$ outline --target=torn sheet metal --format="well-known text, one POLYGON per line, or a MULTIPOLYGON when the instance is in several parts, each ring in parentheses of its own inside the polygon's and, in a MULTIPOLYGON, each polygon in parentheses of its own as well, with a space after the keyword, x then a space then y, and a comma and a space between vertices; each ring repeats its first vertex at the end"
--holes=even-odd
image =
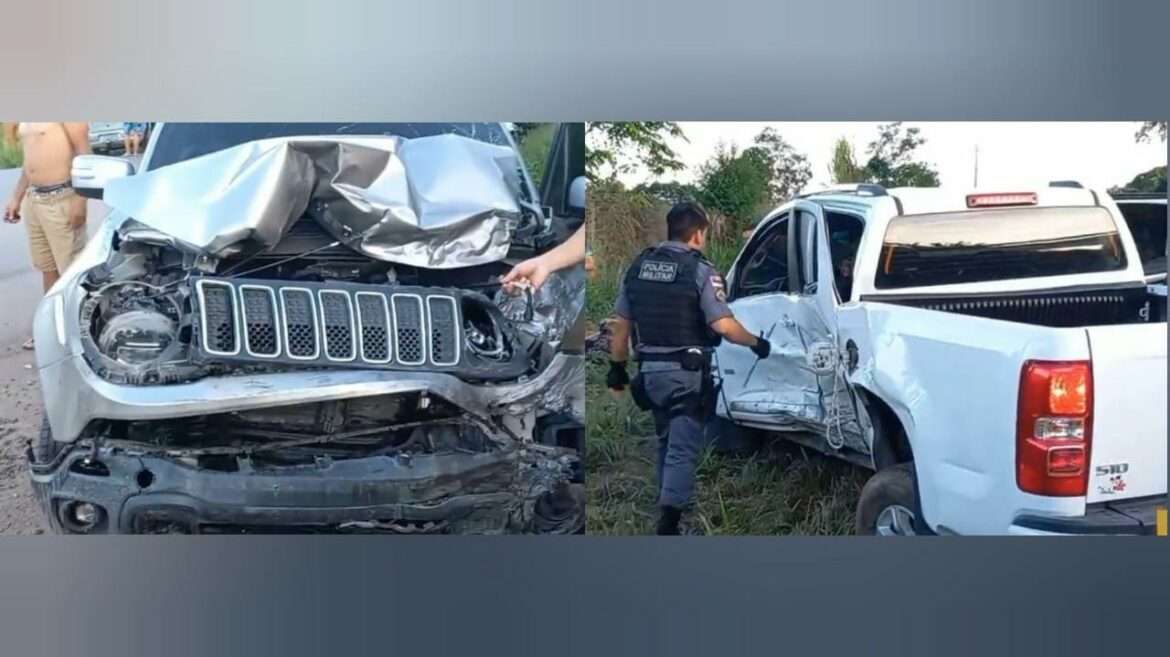
POLYGON ((749 332, 768 336, 773 348, 768 359, 759 360, 747 349, 724 341, 716 350, 716 360, 723 383, 720 406, 726 410, 721 415, 735 421, 779 431, 806 431, 820 436, 829 448, 837 450, 846 448, 864 454, 871 450, 858 398, 845 379, 845 363, 837 348, 836 339, 810 297, 792 298, 768 295, 744 298, 733 306, 737 317, 749 332))
POLYGON ((192 248, 214 255, 226 255, 247 239, 264 249, 275 245, 295 220, 308 213, 340 241, 372 259, 443 270, 502 260, 509 248, 511 232, 520 217, 520 164, 514 150, 451 134, 410 139, 398 137, 292 138, 255 141, 112 182, 104 192, 105 202, 143 224, 167 234, 192 248))
POLYGON ((583 265, 578 265, 551 274, 540 288, 532 292, 524 291, 518 294, 510 294, 502 289, 496 295, 494 301, 508 319, 516 323, 518 328, 536 336, 555 350, 559 347, 566 334, 574 325, 584 308, 586 279, 583 265))

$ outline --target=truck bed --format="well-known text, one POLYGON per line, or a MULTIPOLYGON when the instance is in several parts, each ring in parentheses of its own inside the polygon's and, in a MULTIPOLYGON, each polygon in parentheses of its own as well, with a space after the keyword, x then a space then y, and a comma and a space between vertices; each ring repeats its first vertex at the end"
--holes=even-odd
POLYGON ((1096 286, 1045 291, 960 295, 866 295, 862 300, 914 307, 978 317, 1060 328, 1142 323, 1160 315, 1152 309, 1154 304, 1165 304, 1165 297, 1159 299, 1151 295, 1143 282, 1119 286, 1096 286))

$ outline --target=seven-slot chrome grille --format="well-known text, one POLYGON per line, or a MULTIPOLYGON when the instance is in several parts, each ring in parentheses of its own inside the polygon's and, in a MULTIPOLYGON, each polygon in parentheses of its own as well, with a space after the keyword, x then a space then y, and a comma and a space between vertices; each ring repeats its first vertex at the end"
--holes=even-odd
POLYGON ((460 365, 462 341, 459 292, 415 287, 202 278, 195 283, 198 314, 196 345, 205 356, 230 360, 272 361, 305 364, 369 366, 454 367, 460 365))

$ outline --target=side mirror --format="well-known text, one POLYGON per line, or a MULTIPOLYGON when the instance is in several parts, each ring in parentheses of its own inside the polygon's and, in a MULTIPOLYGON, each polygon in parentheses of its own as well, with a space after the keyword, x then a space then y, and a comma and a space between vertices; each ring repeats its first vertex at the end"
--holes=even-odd
POLYGON ((85 198, 102 199, 105 188, 110 181, 130 176, 136 172, 132 163, 124 159, 109 156, 87 155, 81 155, 73 158, 71 174, 71 184, 76 192, 85 198))
POLYGON ((567 192, 566 207, 570 214, 575 217, 584 217, 586 205, 586 198, 587 178, 584 176, 579 176, 571 182, 567 192))

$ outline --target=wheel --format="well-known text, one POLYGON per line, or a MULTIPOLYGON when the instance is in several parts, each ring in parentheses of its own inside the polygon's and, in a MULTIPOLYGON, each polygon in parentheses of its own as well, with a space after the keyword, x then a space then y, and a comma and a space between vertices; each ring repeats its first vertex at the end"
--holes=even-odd
POLYGON ((915 474, 912 461, 884 468, 871 477, 862 489, 856 512, 856 534, 861 535, 876 535, 891 536, 929 534, 929 530, 923 521, 917 499, 915 474))

